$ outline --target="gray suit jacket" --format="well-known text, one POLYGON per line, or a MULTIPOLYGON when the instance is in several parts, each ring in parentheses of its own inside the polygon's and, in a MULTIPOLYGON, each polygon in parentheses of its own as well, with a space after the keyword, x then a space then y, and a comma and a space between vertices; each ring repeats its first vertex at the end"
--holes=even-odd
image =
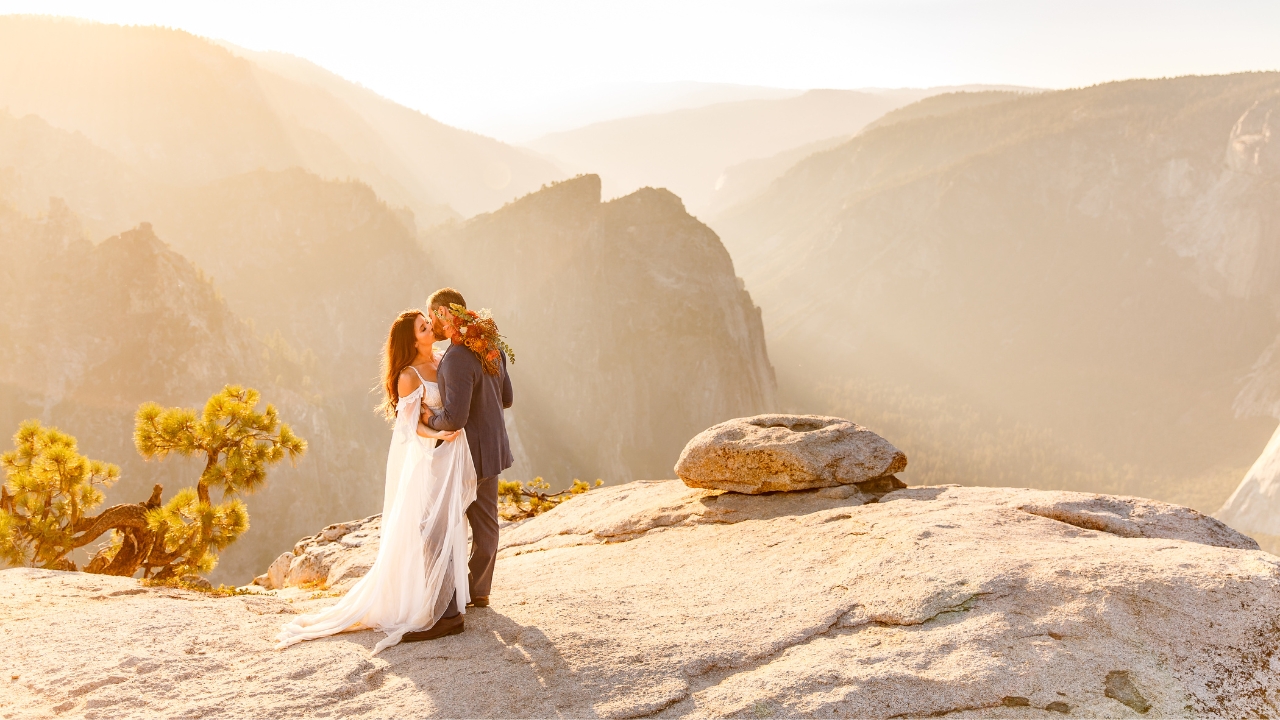
POLYGON ((428 424, 432 429, 449 431, 465 429, 478 478, 494 477, 512 465, 513 461, 502 410, 511 407, 513 400, 513 390, 507 371, 507 359, 503 352, 499 374, 495 376, 485 374, 479 358, 464 346, 451 344, 441 360, 436 374, 443 401, 443 410, 429 419, 428 424))

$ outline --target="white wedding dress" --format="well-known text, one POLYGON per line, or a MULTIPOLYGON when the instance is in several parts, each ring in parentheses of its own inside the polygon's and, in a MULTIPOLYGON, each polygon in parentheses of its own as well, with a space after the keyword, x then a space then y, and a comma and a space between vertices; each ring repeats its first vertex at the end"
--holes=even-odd
POLYGON ((314 614, 301 616, 284 626, 277 636, 277 650, 307 640, 352 630, 375 629, 388 634, 376 644, 373 654, 398 643, 406 632, 427 629, 440 619, 456 589, 459 610, 463 612, 469 599, 465 510, 476 497, 477 478, 464 430, 455 440, 435 446, 436 440, 419 437, 416 430, 422 403, 435 412, 443 408, 438 384, 424 381, 420 387, 398 402, 394 431, 388 457, 379 549, 373 567, 333 606, 314 614))

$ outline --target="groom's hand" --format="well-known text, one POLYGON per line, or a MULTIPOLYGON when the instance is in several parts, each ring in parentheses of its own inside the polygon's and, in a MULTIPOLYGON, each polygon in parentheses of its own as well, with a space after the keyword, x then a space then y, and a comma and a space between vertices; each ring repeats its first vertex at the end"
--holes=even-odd
POLYGON ((444 431, 436 430, 432 428, 424 422, 420 420, 417 429, 417 434, 424 438, 435 439, 450 442, 454 441, 458 436, 461 431, 444 431))

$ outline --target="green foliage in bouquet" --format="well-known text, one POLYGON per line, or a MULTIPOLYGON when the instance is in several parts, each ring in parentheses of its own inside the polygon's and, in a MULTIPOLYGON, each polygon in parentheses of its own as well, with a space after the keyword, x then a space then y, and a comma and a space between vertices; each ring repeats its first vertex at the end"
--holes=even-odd
POLYGON ((162 504, 162 487, 157 484, 146 502, 115 505, 92 517, 85 514, 103 502, 102 489, 118 480, 118 468, 77 454, 75 438, 34 421, 25 422, 14 437, 15 449, 0 457, 9 480, 0 491, 0 562, 68 570, 78 569, 66 555, 111 531, 111 542, 99 550, 84 567, 84 571, 130 577, 141 568, 144 577, 163 582, 203 582, 197 575, 213 570, 218 554, 249 528, 248 512, 238 494, 254 492, 266 483, 268 465, 303 455, 307 444, 282 422, 272 404, 258 413, 259 394, 254 390, 230 385, 210 398, 201 413, 185 408, 163 408, 153 403, 144 404, 137 413, 134 445, 147 460, 173 454, 204 457, 206 463, 195 487, 187 487, 162 504), (221 502, 213 503, 211 490, 221 490, 221 502))
POLYGON ((499 513, 502 518, 508 520, 521 520, 539 515, 557 506, 570 497, 584 493, 603 484, 603 480, 597 479, 593 485, 575 478, 570 488, 554 493, 547 493, 551 485, 539 476, 529 482, 499 480, 499 513))
POLYGON ((7 474, 7 481, 0 491, 0 560, 12 565, 25 565, 54 569, 76 569, 65 556, 94 539, 84 537, 84 532, 93 522, 86 523, 86 514, 102 503, 104 496, 102 489, 111 485, 120 477, 118 467, 79 455, 75 438, 54 428, 43 427, 37 420, 23 422, 14 438, 15 449, 0 456, 0 464, 7 474))

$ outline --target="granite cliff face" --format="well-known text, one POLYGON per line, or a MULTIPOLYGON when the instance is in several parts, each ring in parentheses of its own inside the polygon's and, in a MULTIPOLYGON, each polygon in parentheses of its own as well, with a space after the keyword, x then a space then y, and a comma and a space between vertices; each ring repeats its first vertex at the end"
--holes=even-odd
POLYGON ((1253 74, 1112 83, 1084 89, 1021 96, 931 99, 893 113, 851 141, 798 163, 762 195, 714 222, 760 305, 785 397, 807 411, 856 415, 891 436, 915 459, 908 480, 937 482, 978 478, 1014 484, 1029 476, 1052 487, 1091 488, 1183 499, 1204 511, 1215 511, 1275 430, 1275 404, 1256 367, 1280 332, 1278 203, 1273 127, 1280 75, 1253 74))
POLYGON ((472 307, 491 307, 518 355, 511 372, 518 391, 513 423, 531 465, 514 471, 563 479, 575 476, 619 481, 668 475, 687 438, 712 423, 772 409, 775 385, 758 312, 715 233, 686 213, 679 199, 665 190, 647 189, 601 204, 599 177, 588 175, 554 185, 494 212, 428 236, 425 244, 442 282, 461 289, 472 307))
MULTIPOLYGON (((676 481, 651 481, 594 490, 504 533, 490 608, 468 610, 463 634, 368 655, 382 633, 356 631, 274 652, 273 636, 291 616, 336 601, 330 593, 291 587, 254 596, 215 598, 164 588, 144 588, 129 579, 22 569, 0 570, 0 614, 25 620, 0 627, 0 645, 11 675, 0 709, 10 717, 160 715, 523 717, 1059 717, 1263 717, 1280 709, 1274 649, 1280 638, 1280 560, 1216 521, 1184 508, 1135 498, 1001 488, 923 487, 894 491, 873 502, 860 493, 839 498, 824 490, 748 496, 691 489, 676 481)), ((341 591, 377 548, 376 520, 327 529, 299 544, 320 563, 329 563, 341 591)))

